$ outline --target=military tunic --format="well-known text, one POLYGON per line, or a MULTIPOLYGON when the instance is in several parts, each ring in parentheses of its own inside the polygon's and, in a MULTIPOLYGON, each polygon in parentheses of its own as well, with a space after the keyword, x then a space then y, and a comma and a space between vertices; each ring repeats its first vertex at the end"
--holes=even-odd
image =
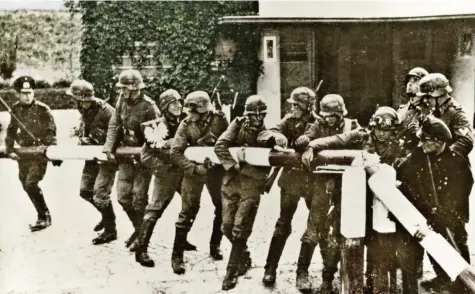
MULTIPOLYGON (((336 216, 340 215, 341 178, 330 175, 312 175, 313 182, 312 189, 313 196, 307 223, 307 227, 301 239, 302 243, 319 244, 324 266, 322 278, 332 278, 338 269, 337 265, 340 259, 340 252, 339 248, 340 240, 340 219, 336 216), (332 204, 334 208, 329 215, 332 204)), ((311 138, 320 138, 332 136, 338 134, 345 133, 361 127, 357 121, 352 119, 344 118, 339 125, 331 127, 319 119, 305 134, 311 138)), ((354 145, 352 141, 346 148, 352 149, 354 145)))
POLYGON ((237 117, 229 126, 227 130, 219 137, 215 147, 215 152, 226 171, 224 176, 221 190, 223 206, 223 218, 222 229, 223 233, 231 242, 236 239, 240 239, 247 240, 250 236, 260 201, 260 195, 262 194, 270 168, 264 167, 257 167, 244 163, 239 163, 234 160, 229 150, 230 147, 244 146, 249 147, 261 147, 257 141, 259 133, 265 128, 256 129, 250 126, 246 117, 237 117), (235 168, 238 163, 242 167, 238 170, 235 168))
POLYGON ((183 177, 183 171, 176 165, 171 162, 170 153, 170 148, 179 124, 186 116, 184 113, 180 118, 175 120, 169 118, 165 115, 157 120, 142 124, 146 127, 151 124, 163 124, 167 126, 168 134, 164 139, 165 140, 163 148, 154 148, 148 140, 144 145, 141 152, 141 160, 143 164, 151 170, 154 176, 153 189, 151 201, 146 208, 145 213, 144 220, 149 220, 156 222, 162 215, 173 198, 175 192, 181 193, 181 184, 183 177))
POLYGON ((441 113, 440 117, 436 116, 440 119, 448 126, 453 136, 453 141, 449 142, 449 146, 451 150, 466 158, 473 148, 473 143, 474 139, 473 135, 473 131, 470 126, 468 118, 465 112, 458 102, 453 98, 439 106, 440 113, 441 113))
MULTIPOLYGON (((126 100, 121 96, 118 100, 115 113, 110 120, 107 136, 103 151, 106 152, 114 152, 117 146, 139 147, 144 144, 144 136, 141 129, 141 123, 159 118, 159 111, 154 101, 142 93, 141 96, 133 100, 126 100)), ((149 169, 144 166, 137 157, 135 160, 130 159, 128 162, 120 163, 119 166, 117 185, 118 200, 125 211, 135 210, 143 213, 148 203, 147 195, 152 175, 149 169)))
POLYGON ((214 146, 218 137, 227 129, 228 123, 223 112, 210 112, 207 116, 203 115, 199 121, 194 122, 187 118, 181 122, 175 135, 171 148, 170 154, 172 162, 179 166, 184 172, 184 176, 181 188, 182 204, 182 208, 176 223, 177 228, 188 232, 191 228, 199 210, 201 195, 205 184, 215 207, 215 216, 213 226, 214 230, 220 230, 222 219, 221 185, 224 173, 223 166, 215 166, 208 170, 207 175, 199 175, 196 170, 199 164, 191 161, 185 157, 184 152, 187 147, 196 146, 214 146))
MULTIPOLYGON (((428 223, 436 232, 440 234, 455 248, 459 248, 463 258, 470 264, 470 256, 467 244, 467 233, 464 226, 469 220, 469 197, 474 183, 469 160, 447 147, 441 154, 424 154, 422 148, 418 148, 397 168, 397 175, 401 183, 400 190, 427 219, 428 223), (451 239, 448 230, 453 234, 451 239), (432 187, 432 178, 434 183, 432 187)), ((420 277, 421 268, 423 257, 423 249, 413 237, 409 236, 412 242, 407 242, 407 250, 419 253, 411 256, 412 260, 407 260, 408 265, 415 264, 416 268, 407 268, 414 270, 412 274, 420 277)), ((437 275, 448 281, 450 281, 444 270, 429 256, 433 267, 437 275)), ((459 290, 453 293, 463 293, 459 290)))
MULTIPOLYGON (((41 145, 48 146, 57 144, 56 133, 56 125, 50 109, 47 105, 34 99, 31 105, 26 106, 17 102, 12 107, 12 112, 25 126, 28 131, 32 133, 39 142, 35 142, 18 124, 16 120, 12 118, 7 128, 5 141, 7 154, 14 152, 14 144, 15 140, 22 147, 41 145)), ((46 172, 48 162, 46 158, 31 158, 23 157, 18 161, 19 169, 19 179, 24 189, 29 196, 39 215, 49 211, 43 197, 42 192, 38 184, 43 178, 46 172)))
MULTIPOLYGON (((115 164, 107 163, 99 164, 95 161, 86 161, 82 175, 80 187, 80 196, 88 201, 93 201, 98 208, 106 208, 110 203, 110 196, 115 177, 117 167, 115 164)), ((98 98, 94 98, 92 107, 81 115, 81 120, 78 132, 79 137, 86 138, 88 140, 81 140, 80 145, 103 145, 106 140, 107 131, 111 117, 114 115, 115 111, 112 106, 98 98)))
MULTIPOLYGON (((278 185, 281 189, 280 206, 280 215, 275 226, 274 235, 280 235, 286 238, 291 234, 291 223, 301 197, 305 199, 307 207, 310 208, 312 193, 311 189, 312 183, 312 178, 308 171, 296 168, 284 168, 278 181, 278 185)), ((287 114, 277 126, 263 132, 259 137, 260 141, 266 142, 273 138, 276 134, 283 134, 288 140, 288 147, 302 151, 294 144, 298 138, 306 133, 314 123, 316 118, 312 115, 308 115, 302 118, 296 118, 291 114, 287 114)), ((310 140, 316 138, 310 133, 310 140)))

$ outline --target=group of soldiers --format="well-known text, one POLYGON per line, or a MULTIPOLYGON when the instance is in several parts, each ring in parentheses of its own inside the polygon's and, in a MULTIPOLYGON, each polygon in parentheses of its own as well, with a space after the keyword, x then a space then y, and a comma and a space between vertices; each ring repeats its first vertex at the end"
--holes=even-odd
MULTIPOLYGON (((74 81, 67 93, 76 99, 82 122, 77 133, 80 145, 102 145, 107 161, 86 161, 82 175, 79 195, 99 211, 102 217, 93 230, 101 233, 91 241, 97 245, 117 240, 116 219, 110 196, 116 173, 118 201, 135 229, 125 244, 135 255, 136 261, 147 268, 155 265, 146 251, 155 226, 177 191, 181 197, 182 207, 175 225, 176 229, 171 259, 172 270, 177 274, 185 274, 184 252, 197 249, 186 240, 199 211, 202 192, 205 185, 215 208, 209 251, 214 260, 224 259, 220 247, 223 235, 232 243, 222 290, 234 289, 239 278, 250 269, 252 262, 247 242, 250 237, 264 187, 268 184, 270 168, 247 164, 244 150, 238 151, 236 158, 230 153, 230 147, 291 148, 302 154, 302 167, 284 167, 278 182, 280 189, 280 213, 270 242, 263 279, 265 286, 275 285, 278 265, 287 240, 292 231, 291 223, 299 202, 303 197, 309 212, 306 230, 302 237, 296 272, 296 287, 302 291, 311 291, 308 271, 315 249, 319 245, 324 265, 319 293, 333 293, 333 280, 338 268, 341 241, 339 217, 342 176, 323 174, 315 175, 311 169, 314 155, 324 149, 362 149, 379 155, 382 161, 396 168, 401 191, 428 220, 428 225, 441 234, 470 262, 465 225, 468 221, 468 200, 473 182, 468 156, 473 147, 473 134, 465 112, 450 94, 452 90, 446 76, 416 67, 407 74, 406 85, 408 102, 396 110, 387 106, 379 107, 365 129, 356 120, 348 118, 344 100, 339 94, 327 94, 318 103, 316 93, 307 87, 297 87, 287 100, 293 107, 277 126, 268 129, 264 123, 267 112, 267 100, 258 94, 247 97, 244 114, 229 123, 224 114, 214 108, 207 93, 203 91, 190 92, 184 100, 176 90, 170 89, 151 99, 144 94, 145 83, 137 70, 126 70, 120 74, 117 85, 121 93, 114 108, 95 96, 92 83, 79 79, 74 81), (185 156, 185 149, 194 146, 212 146, 221 163, 217 165, 208 160, 203 163, 193 162, 185 156), (118 147, 142 147, 140 155, 117 160, 114 153, 118 147), (147 193, 153 177, 153 191, 150 200, 147 193)), ((20 181, 38 213, 38 221, 30 227, 33 232, 51 226, 51 217, 39 184, 46 172, 47 158, 19 157, 14 150, 14 142, 21 146, 56 145, 56 126, 48 106, 34 99, 34 80, 30 77, 19 77, 13 84, 19 95, 19 102, 12 107, 12 119, 7 130, 6 145, 8 157, 18 161, 20 181)), ((413 237, 397 222, 397 237, 391 240, 391 249, 383 248, 381 237, 368 226, 367 245, 371 252, 386 250, 403 274, 404 294, 419 293, 419 281, 421 277, 423 250, 418 243, 424 231, 413 237)), ((459 283, 452 285, 443 270, 431 259, 437 274, 437 278, 421 283, 425 288, 436 289, 455 287, 455 294, 465 291, 459 283)), ((366 272, 368 293, 372 293, 373 272, 369 265, 366 272)), ((53 165, 60 166, 62 161, 54 161, 53 165)))

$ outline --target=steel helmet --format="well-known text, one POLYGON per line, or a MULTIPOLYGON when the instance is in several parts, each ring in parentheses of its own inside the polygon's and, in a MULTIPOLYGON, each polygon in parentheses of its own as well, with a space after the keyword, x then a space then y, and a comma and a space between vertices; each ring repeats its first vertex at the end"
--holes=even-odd
POLYGON ((440 97, 452 92, 452 89, 447 78, 443 74, 439 73, 431 73, 421 79, 419 86, 419 91, 416 95, 420 97, 425 96, 430 96, 435 98, 440 97))
POLYGON ((387 106, 383 106, 378 108, 371 118, 369 124, 369 129, 374 129, 376 128, 384 130, 391 130, 396 128, 400 125, 400 121, 396 111, 392 108, 387 106))
POLYGON ((176 90, 172 89, 168 89, 159 96, 157 102, 159 109, 162 113, 167 110, 168 107, 172 102, 177 101, 181 101, 183 100, 180 94, 176 90))
POLYGON ((196 91, 189 93, 184 101, 184 107, 187 107, 190 111, 194 111, 200 113, 204 113, 211 110, 213 108, 212 107, 209 95, 204 91, 196 91))
POLYGON ((120 73, 116 86, 120 88, 125 87, 131 91, 135 90, 139 90, 145 88, 145 84, 144 84, 142 75, 141 74, 138 70, 132 69, 128 69, 120 73))
POLYGON ((243 115, 256 114, 266 114, 267 112, 267 103, 263 96, 259 95, 251 95, 246 99, 245 106, 245 110, 243 114, 243 115))
POLYGON ((324 96, 320 102, 320 115, 325 116, 336 114, 346 116, 348 112, 347 111, 343 98, 340 95, 336 94, 329 94, 324 96))
POLYGON ((289 99, 287 99, 287 102, 298 105, 303 109, 308 109, 308 107, 314 105, 316 100, 316 94, 310 89, 306 87, 299 87, 295 89, 294 89, 291 94, 289 99))

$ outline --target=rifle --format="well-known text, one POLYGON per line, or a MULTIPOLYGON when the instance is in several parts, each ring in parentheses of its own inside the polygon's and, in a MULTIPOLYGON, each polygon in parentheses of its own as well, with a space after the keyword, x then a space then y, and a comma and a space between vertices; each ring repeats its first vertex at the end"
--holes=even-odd
POLYGON ((27 128, 18 117, 14 114, 10 108, 3 99, 4 98, 0 97, 0 102, 2 105, 7 111, 11 116, 11 118, 15 120, 18 124, 21 130, 25 132, 37 145, 41 145, 41 143, 27 128))
POLYGON ((221 75, 217 84, 214 88, 212 92, 212 94, 210 98, 211 103, 215 104, 215 107, 219 110, 223 109, 222 108, 222 104, 220 99, 218 90, 220 86, 222 81, 225 80, 225 76, 223 75, 221 75), (213 99, 215 95, 216 95, 216 99, 213 99), (215 103, 216 102, 218 103, 215 103))
MULTIPOLYGON (((265 185, 264 190, 267 194, 268 192, 269 194, 270 190, 274 184, 275 180, 276 181, 280 171, 283 168, 279 167, 281 168, 274 168, 273 171, 268 178, 265 185)), ((315 92, 317 94, 323 82, 323 78, 318 84, 316 89, 315 92)))
MULTIPOLYGON (((434 179, 432 170, 432 166, 428 155, 426 155, 427 162, 428 166, 429 176, 430 174, 431 186, 436 206, 436 209, 438 205, 439 207, 438 195, 434 179)), ((455 241, 454 236, 451 230, 447 227, 445 227, 450 242, 454 248, 455 249, 461 254, 461 251, 457 245, 455 241)))

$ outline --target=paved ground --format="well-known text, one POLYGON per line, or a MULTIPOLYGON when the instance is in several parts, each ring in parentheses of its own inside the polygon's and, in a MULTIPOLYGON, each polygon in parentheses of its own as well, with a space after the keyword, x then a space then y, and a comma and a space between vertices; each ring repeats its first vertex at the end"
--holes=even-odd
MULTIPOLYGON (((90 241, 95 235, 92 229, 99 219, 98 213, 78 196, 79 182, 83 162, 72 161, 66 162, 59 168, 50 166, 44 180, 41 184, 52 214, 53 226, 42 232, 30 233, 28 224, 34 222, 36 217, 33 207, 17 179, 18 170, 15 163, 6 159, 0 159, 0 186, 2 190, 0 200, 0 293, 115 293, 220 293, 221 284, 231 246, 227 240, 222 241, 226 261, 212 261, 208 255, 208 245, 213 213, 212 205, 207 191, 203 194, 200 212, 188 239, 198 246, 198 251, 184 253, 188 272, 182 276, 174 275, 169 264, 174 234, 174 225, 181 205, 180 198, 176 196, 156 226, 149 251, 157 266, 152 269, 141 267, 124 246, 124 241, 132 231, 132 227, 113 194, 114 206, 118 219, 119 240, 107 245, 93 246, 90 241)), ((293 222, 293 233, 289 239, 280 263, 278 283, 274 289, 266 289, 261 283, 263 268, 273 228, 278 215, 279 203, 279 191, 275 186, 270 195, 263 195, 256 222, 255 229, 249 242, 253 263, 253 267, 248 274, 240 279, 237 288, 228 293, 300 293, 294 288, 296 263, 300 244, 299 239, 304 230, 308 212, 301 201, 293 222)), ((59 111, 55 115, 59 128, 60 137, 65 140, 72 122, 70 113, 59 111)), ((320 254, 316 253, 310 270, 315 287, 319 285, 322 265, 320 254)), ((432 269, 426 264, 426 278, 433 277, 432 269)), ((0 122, 5 122, 5 114, 0 112, 0 122)))

